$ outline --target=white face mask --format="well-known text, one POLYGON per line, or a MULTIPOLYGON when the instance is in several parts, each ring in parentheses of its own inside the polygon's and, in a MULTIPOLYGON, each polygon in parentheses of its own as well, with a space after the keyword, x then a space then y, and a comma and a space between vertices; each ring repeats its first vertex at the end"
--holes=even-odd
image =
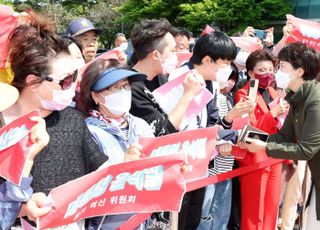
POLYGON ((250 54, 250 53, 246 51, 240 50, 237 55, 235 60, 233 61, 236 63, 241 66, 245 66, 244 67, 246 66, 246 62, 248 57, 250 54))
POLYGON ((277 86, 278 87, 283 89, 287 89, 289 83, 291 79, 290 78, 290 73, 287 73, 280 70, 278 70, 275 74, 275 78, 277 86))
POLYGON ((232 72, 232 69, 230 65, 227 66, 222 68, 219 68, 217 72, 215 73, 216 77, 216 82, 220 84, 219 85, 221 89, 225 87, 228 81, 229 77, 232 72))
POLYGON ((66 90, 56 90, 52 89, 45 83, 44 83, 46 86, 52 90, 53 99, 52 101, 48 100, 45 100, 37 94, 37 96, 41 99, 40 101, 42 108, 51 111, 59 111, 64 109, 71 104, 72 100, 75 95, 75 89, 72 87, 66 90))
POLYGON ((176 69, 179 62, 177 56, 178 55, 172 55, 172 56, 168 58, 163 61, 161 58, 160 54, 158 53, 159 58, 161 63, 162 69, 162 73, 166 75, 166 74, 170 74, 172 71, 176 69))
POLYGON ((127 113, 128 113, 131 107, 131 90, 127 90, 123 88, 118 92, 114 93, 113 93, 109 95, 103 96, 105 101, 103 104, 111 113, 117 116, 122 116, 127 113))
POLYGON ((123 51, 127 50, 128 47, 128 43, 127 42, 123 42, 120 46, 120 47, 123 51))

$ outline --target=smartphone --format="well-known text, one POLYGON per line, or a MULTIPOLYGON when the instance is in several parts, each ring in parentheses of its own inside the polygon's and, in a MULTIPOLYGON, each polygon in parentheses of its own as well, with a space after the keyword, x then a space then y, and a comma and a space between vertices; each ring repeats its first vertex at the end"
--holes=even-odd
POLYGON ((257 97, 258 86, 259 80, 257 79, 250 79, 248 92, 248 96, 254 100, 255 102, 257 97))
POLYGON ((256 37, 260 38, 261 40, 265 40, 267 35, 267 32, 263 30, 258 29, 254 29, 254 30, 256 37))
POLYGON ((258 139, 262 141, 267 142, 267 141, 269 137, 270 136, 266 133, 251 131, 248 131, 246 137, 244 139, 244 143, 248 143, 251 144, 247 141, 246 140, 247 137, 253 139, 258 139))

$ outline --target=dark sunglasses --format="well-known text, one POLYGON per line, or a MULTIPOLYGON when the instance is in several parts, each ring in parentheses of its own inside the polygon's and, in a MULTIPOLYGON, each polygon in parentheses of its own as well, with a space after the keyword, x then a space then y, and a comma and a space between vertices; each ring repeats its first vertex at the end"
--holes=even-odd
POLYGON ((78 70, 75 70, 73 73, 69 74, 63 79, 59 81, 55 81, 54 79, 50 77, 47 77, 44 79, 50 82, 54 82, 59 83, 60 87, 61 85, 62 90, 66 90, 69 89, 76 80, 78 75, 78 70))

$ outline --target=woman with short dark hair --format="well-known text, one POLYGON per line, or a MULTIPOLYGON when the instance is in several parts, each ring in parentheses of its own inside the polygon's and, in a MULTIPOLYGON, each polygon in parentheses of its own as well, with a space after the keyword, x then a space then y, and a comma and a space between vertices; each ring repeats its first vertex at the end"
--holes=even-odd
MULTIPOLYGON (((282 164, 280 163, 240 176, 241 202, 241 229, 252 230, 264 229, 269 230, 276 228, 279 200, 280 202, 281 178, 282 164)), ((273 101, 278 95, 274 89, 270 85, 274 80, 274 71, 276 62, 271 53, 266 50, 257 50, 250 54, 246 62, 247 75, 252 79, 259 79, 256 103, 255 109, 250 114, 250 125, 260 129, 270 134, 278 133, 277 127, 278 123, 277 117, 285 113, 288 108, 288 104, 278 105, 270 110, 269 103, 273 101)), ((251 165, 260 162, 270 160, 266 154, 255 154, 247 153, 244 159, 239 160, 239 166, 244 166, 251 165)), ((241 89, 236 92, 235 97, 235 103, 240 101, 246 99, 249 92, 250 80, 241 89)))
POLYGON ((316 229, 320 229, 320 175, 319 171, 320 155, 320 86, 316 79, 317 76, 320 72, 320 54, 315 50, 301 43, 294 43, 286 46, 279 52, 279 69, 277 73, 278 77, 285 79, 287 87, 287 94, 285 98, 290 103, 290 110, 279 133, 270 136, 268 143, 254 139, 248 139, 249 144, 242 144, 246 148, 251 152, 256 152, 265 151, 268 156, 281 159, 302 160, 307 160, 310 169, 314 184, 312 191, 311 201, 306 230, 316 229))

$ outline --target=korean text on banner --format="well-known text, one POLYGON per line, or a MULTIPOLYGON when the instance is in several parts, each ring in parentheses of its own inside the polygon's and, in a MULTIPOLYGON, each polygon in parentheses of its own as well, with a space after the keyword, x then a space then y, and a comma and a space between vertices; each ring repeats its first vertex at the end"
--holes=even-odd
POLYGON ((181 174, 181 167, 184 163, 185 156, 180 154, 176 154, 173 156, 163 156, 151 159, 147 158, 137 160, 113 165, 89 174, 60 186, 52 190, 49 195, 49 199, 48 203, 54 205, 54 209, 49 213, 41 217, 38 222, 39 229, 51 228, 72 223, 88 217, 114 214, 133 213, 144 213, 164 211, 179 211, 181 206, 182 198, 186 189, 185 181, 181 174), (154 201, 156 196, 157 202, 154 201))
POLYGON ((30 138, 30 130, 37 122, 31 120, 30 118, 34 116, 40 116, 39 109, 21 117, 0 129, 0 176, 13 183, 17 185, 20 185, 22 177, 22 173, 31 150, 32 142, 30 138))
POLYGON ((286 43, 302 42, 308 46, 320 51, 320 23, 313 21, 298 18, 291 15, 287 15, 287 20, 293 25, 293 29, 291 33, 286 40, 286 43))
POLYGON ((210 128, 200 129, 193 130, 181 132, 164 136, 155 138, 139 138, 139 142, 143 147, 142 151, 143 153, 143 157, 163 156, 178 153, 178 152, 187 154, 187 161, 189 166, 189 170, 184 176, 188 182, 202 178, 207 176, 208 165, 214 153, 216 153, 215 148, 217 133, 221 126, 215 126, 210 128))

